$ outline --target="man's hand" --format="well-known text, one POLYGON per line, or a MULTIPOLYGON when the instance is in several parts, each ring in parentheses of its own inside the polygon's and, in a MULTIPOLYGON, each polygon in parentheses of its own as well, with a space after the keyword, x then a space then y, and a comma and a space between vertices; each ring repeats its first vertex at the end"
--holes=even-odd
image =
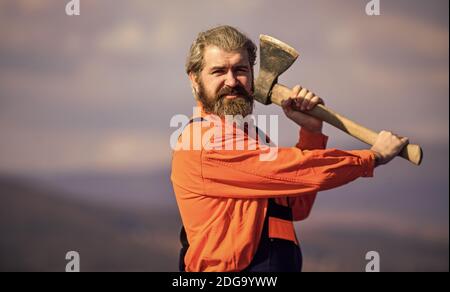
POLYGON ((386 131, 381 131, 378 136, 375 143, 371 149, 375 154, 376 158, 376 166, 386 164, 396 157, 400 152, 408 143, 408 138, 404 137, 400 137, 390 132, 386 131))
POLYGON ((298 85, 293 88, 291 97, 287 99, 282 102, 282 106, 283 110, 287 117, 293 121, 300 126, 311 132, 319 133, 322 131, 323 123, 322 121, 318 119, 308 115, 301 113, 312 109, 318 104, 324 104, 322 99, 306 89, 298 85))

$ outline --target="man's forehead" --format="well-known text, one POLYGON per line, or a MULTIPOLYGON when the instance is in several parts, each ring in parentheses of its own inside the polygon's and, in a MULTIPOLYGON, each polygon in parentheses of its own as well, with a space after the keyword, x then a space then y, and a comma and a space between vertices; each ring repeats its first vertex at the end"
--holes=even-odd
POLYGON ((247 51, 244 49, 233 51, 227 51, 220 48, 216 46, 209 46, 205 48, 204 55, 205 68, 206 67, 226 66, 233 65, 231 66, 238 65, 249 65, 248 55, 247 51))

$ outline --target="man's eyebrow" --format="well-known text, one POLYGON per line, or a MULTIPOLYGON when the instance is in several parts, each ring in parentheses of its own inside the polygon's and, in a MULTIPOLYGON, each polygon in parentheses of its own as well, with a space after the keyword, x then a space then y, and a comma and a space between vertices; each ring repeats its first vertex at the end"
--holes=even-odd
POLYGON ((225 69, 226 67, 227 66, 222 66, 218 65, 220 66, 214 66, 210 68, 210 71, 219 70, 225 69))
MULTIPOLYGON (((218 66, 214 66, 209 69, 209 71, 220 70, 226 69, 227 67, 228 66, 220 65, 216 65, 218 66)), ((231 67, 234 69, 237 68, 248 68, 248 65, 244 64, 238 64, 231 67)))

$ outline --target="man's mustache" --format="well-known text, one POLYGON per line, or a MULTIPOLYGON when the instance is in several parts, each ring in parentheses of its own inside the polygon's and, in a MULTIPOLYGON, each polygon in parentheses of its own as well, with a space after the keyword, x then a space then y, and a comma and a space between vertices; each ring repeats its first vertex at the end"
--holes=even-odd
POLYGON ((222 88, 217 94, 218 98, 222 98, 228 95, 232 95, 241 96, 247 99, 251 98, 250 97, 250 94, 248 93, 246 89, 239 85, 236 86, 232 88, 227 86, 222 88))

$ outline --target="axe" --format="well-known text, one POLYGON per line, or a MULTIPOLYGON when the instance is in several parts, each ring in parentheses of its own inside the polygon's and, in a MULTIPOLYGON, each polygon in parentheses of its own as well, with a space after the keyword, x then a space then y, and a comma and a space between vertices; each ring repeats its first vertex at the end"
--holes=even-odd
MULTIPOLYGON (((255 82, 255 99, 265 105, 272 103, 281 106, 281 102, 291 96, 292 90, 284 85, 278 84, 278 77, 288 69, 295 61, 298 58, 299 54, 294 48, 272 37, 265 35, 260 35, 260 70, 259 75, 255 82)), ((374 144, 378 135, 376 132, 356 123, 345 117, 320 104, 310 110, 304 113, 322 120, 365 143, 370 145, 374 144)), ((407 144, 398 155, 417 165, 421 164, 423 153, 420 145, 407 144)))

